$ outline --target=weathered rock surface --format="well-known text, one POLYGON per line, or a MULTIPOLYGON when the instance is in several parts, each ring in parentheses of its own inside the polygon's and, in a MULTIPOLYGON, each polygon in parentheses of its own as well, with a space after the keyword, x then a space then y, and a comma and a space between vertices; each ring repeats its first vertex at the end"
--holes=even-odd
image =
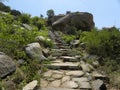
POLYGON ((92 14, 85 12, 79 12, 77 13, 71 13, 64 16, 52 23, 53 28, 56 29, 62 29, 64 31, 67 25, 68 26, 73 26, 77 28, 78 30, 82 29, 80 30, 86 30, 90 31, 94 26, 93 18, 92 14))
POLYGON ((36 87, 38 83, 38 82, 39 81, 35 80, 29 83, 24 87, 23 86, 23 90, 34 90, 36 87))
POLYGON ((66 74, 66 75, 79 77, 84 75, 84 72, 79 70, 80 71, 74 71, 76 70, 72 71, 68 71, 66 74))
POLYGON ((79 82, 79 88, 82 89, 91 89, 92 88, 89 82, 79 82))
POLYGON ((68 81, 64 83, 63 83, 62 87, 66 88, 75 89, 79 86, 78 85, 76 82, 72 81, 68 81))
POLYGON ((47 58, 43 55, 42 50, 42 49, 39 43, 30 43, 32 44, 28 44, 25 48, 25 51, 28 56, 34 60, 38 60, 39 61, 46 59, 47 58))
POLYGON ((70 81, 70 76, 64 76, 61 81, 63 83, 67 81, 70 81))
POLYGON ((12 59, 8 56, 3 54, 2 52, 0 55, 0 78, 2 78, 10 74, 16 70, 16 66, 12 59))
POLYGON ((22 24, 23 27, 29 30, 32 30, 33 28, 27 24, 22 24))
POLYGON ((48 87, 59 87, 61 83, 61 81, 60 80, 56 80, 52 82, 51 82, 48 87))
POLYGON ((83 77, 79 78, 74 78, 71 80, 82 83, 83 82, 88 82, 89 81, 87 77, 83 77))

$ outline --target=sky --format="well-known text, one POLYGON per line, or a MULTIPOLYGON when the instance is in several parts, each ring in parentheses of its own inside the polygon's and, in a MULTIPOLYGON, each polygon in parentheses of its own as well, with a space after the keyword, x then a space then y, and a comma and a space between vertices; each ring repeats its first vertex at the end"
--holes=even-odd
POLYGON ((108 27, 117 26, 115 27, 120 28, 120 0, 7 0, 7 3, 5 0, 4 4, 8 5, 13 9, 15 9, 21 11, 21 12, 31 14, 33 16, 40 16, 40 14, 43 14, 46 18, 47 16, 46 14, 47 10, 53 9, 55 13, 55 15, 61 14, 65 14, 67 10, 68 11, 75 12, 77 11, 82 12, 88 12, 92 14, 93 14, 95 25, 97 28, 108 27))

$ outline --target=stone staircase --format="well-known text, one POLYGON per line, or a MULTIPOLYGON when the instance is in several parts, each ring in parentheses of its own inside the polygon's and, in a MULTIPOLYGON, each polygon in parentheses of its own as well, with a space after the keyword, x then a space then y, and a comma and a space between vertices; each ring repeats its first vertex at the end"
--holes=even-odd
MULTIPOLYGON (((58 44, 57 48, 51 49, 50 54, 51 52, 51 57, 54 59, 51 59, 51 64, 45 64, 44 67, 45 65, 48 69, 47 71, 43 73, 43 76, 40 83, 41 87, 41 90, 103 90, 101 89, 97 89, 100 87, 100 83, 97 82, 95 83, 95 80, 96 78, 102 80, 105 78, 106 78, 106 76, 101 74, 98 72, 96 70, 94 66, 89 64, 90 63, 85 62, 81 53, 81 51, 74 49, 70 49, 69 47, 65 48, 67 47, 62 43, 56 41, 57 44, 56 45, 58 44), (97 87, 93 85, 98 83, 97 87)), ((105 90, 107 89, 102 89, 105 90)), ((102 82, 101 84, 103 84, 102 82)))

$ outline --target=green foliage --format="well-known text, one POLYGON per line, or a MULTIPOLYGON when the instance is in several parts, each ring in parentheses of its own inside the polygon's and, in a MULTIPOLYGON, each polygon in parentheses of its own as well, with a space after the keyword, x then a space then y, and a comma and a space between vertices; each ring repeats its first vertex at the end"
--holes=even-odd
POLYGON ((46 24, 44 19, 40 18, 36 16, 31 19, 31 24, 35 25, 38 29, 39 30, 44 28, 46 24))
MULTIPOLYGON (((26 60, 28 61, 24 64, 25 65, 21 67, 21 68, 25 74, 27 78, 24 80, 24 81, 28 83, 29 82, 35 79, 36 75, 38 75, 38 70, 40 70, 41 64, 36 60, 26 60)), ((40 75, 39 76, 40 78, 40 75)))
POLYGON ((87 43, 87 45, 86 50, 90 53, 99 55, 105 57, 110 57, 115 59, 117 56, 117 58, 120 57, 120 47, 119 49, 120 45, 120 32, 117 30, 107 31, 109 30, 102 30, 100 31, 94 30, 90 32, 83 32, 80 38, 80 41, 86 43, 87 43))
POLYGON ((10 7, 5 5, 2 3, 4 1, 2 0, 0 2, 0 11, 9 12, 10 12, 10 7))
POLYGON ((72 35, 76 35, 77 33, 77 28, 73 26, 66 26, 65 30, 66 32, 66 34, 72 35))
POLYGON ((11 15, 17 16, 21 15, 21 12, 17 10, 14 10, 14 9, 10 11, 11 15))
POLYGON ((51 9, 47 11, 47 15, 49 19, 50 18, 54 16, 54 10, 51 9))
POLYGON ((73 40, 77 37, 74 35, 63 35, 62 39, 63 37, 63 40, 67 43, 71 43, 69 42, 73 40))
POLYGON ((31 21, 30 17, 31 19, 31 15, 29 14, 23 13, 20 17, 21 24, 22 23, 30 24, 30 19, 31 21))
MULTIPOLYGON (((24 49, 24 47, 28 44, 32 42, 34 42, 35 38, 35 37, 39 35, 39 32, 35 30, 31 30, 21 29, 19 22, 14 21, 12 18, 12 16, 8 15, 4 16, 3 15, 0 19, 0 51, 5 53, 9 55, 14 58, 18 59, 21 58, 25 58, 26 56, 23 49, 24 49), (14 24, 18 26, 15 27, 13 26, 14 24)), ((42 32, 41 33, 42 35, 42 32)))

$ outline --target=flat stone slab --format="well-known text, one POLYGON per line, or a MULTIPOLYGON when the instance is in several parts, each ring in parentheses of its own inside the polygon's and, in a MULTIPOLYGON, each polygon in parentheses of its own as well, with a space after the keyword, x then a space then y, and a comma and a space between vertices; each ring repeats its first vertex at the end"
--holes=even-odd
POLYGON ((72 81, 75 81, 79 83, 80 81, 80 83, 84 82, 88 82, 89 81, 87 77, 82 77, 80 78, 72 78, 72 81))
POLYGON ((74 89, 62 88, 57 88, 50 87, 46 88, 42 88, 39 90, 80 90, 78 89, 74 89))
POLYGON ((81 68, 79 67, 80 63, 79 62, 75 63, 71 62, 63 62, 65 63, 61 62, 63 63, 55 63, 49 64, 45 64, 45 66, 51 69, 57 69, 68 70, 68 69, 72 70, 75 69, 73 70, 77 69, 76 70, 81 68))
POLYGON ((79 70, 75 71, 70 71, 66 72, 66 75, 78 77, 80 77, 84 75, 84 72, 79 70))
POLYGON ((56 80, 54 81, 49 84, 48 83, 48 87, 59 87, 61 85, 61 81, 60 80, 56 80))
POLYGON ((92 88, 89 82, 79 82, 79 88, 82 89, 91 89, 92 88))
POLYGON ((61 77, 64 75, 60 74, 54 74, 53 73, 52 78, 57 79, 63 78, 61 77))
POLYGON ((39 81, 35 80, 29 83, 24 87, 23 86, 23 90, 32 90, 37 86, 38 82, 39 81))
POLYGON ((78 88, 78 84, 76 82, 72 81, 68 81, 64 83, 63 82, 62 87, 67 88, 74 89, 78 88))
POLYGON ((63 59, 64 62, 77 62, 78 60, 78 58, 70 56, 62 56, 59 58, 63 59))
POLYGON ((93 72, 92 73, 92 77, 96 79, 107 79, 106 75, 102 75, 102 74, 96 71, 95 71, 93 72))

